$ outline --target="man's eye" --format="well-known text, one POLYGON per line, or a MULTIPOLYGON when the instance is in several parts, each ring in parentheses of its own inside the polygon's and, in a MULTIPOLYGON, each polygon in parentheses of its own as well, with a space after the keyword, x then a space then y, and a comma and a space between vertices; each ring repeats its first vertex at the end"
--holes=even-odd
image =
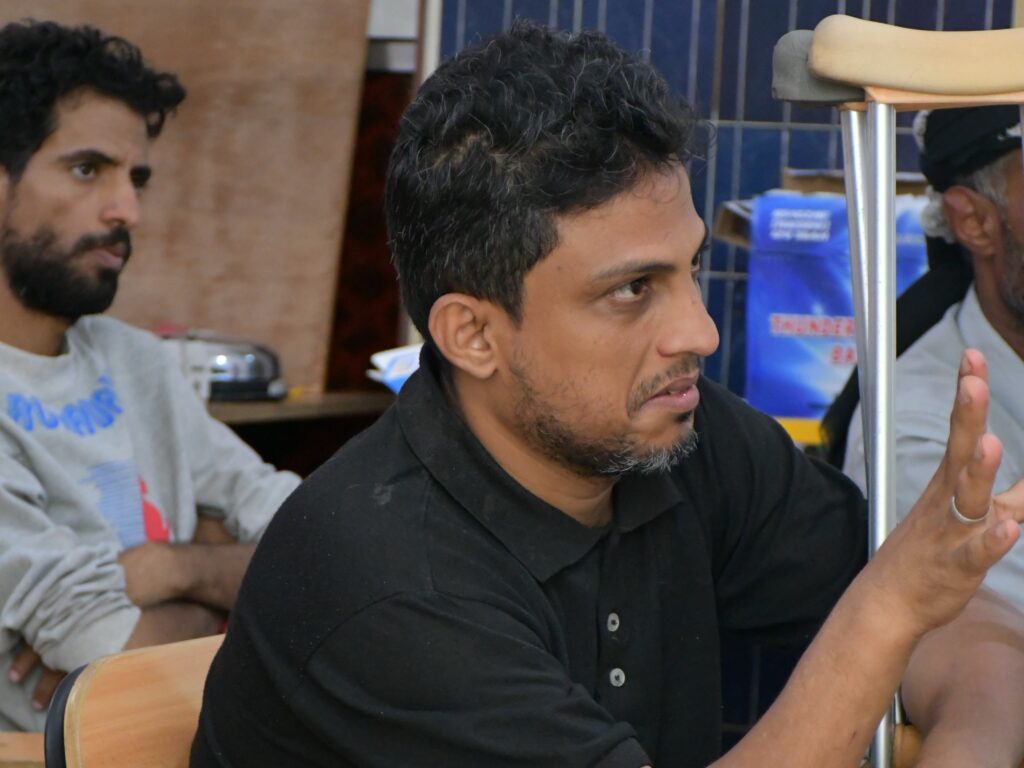
POLYGON ((691 265, 691 275, 694 281, 698 281, 703 263, 710 248, 710 246, 704 246, 695 257, 691 265))
POLYGON ((622 300, 634 300, 644 295, 649 288, 649 283, 647 278, 639 278, 621 285, 611 291, 610 295, 613 299, 622 300))
POLYGON ((97 169, 95 165, 91 163, 79 163, 71 166, 71 173, 76 179, 88 180, 94 178, 96 175, 97 169))

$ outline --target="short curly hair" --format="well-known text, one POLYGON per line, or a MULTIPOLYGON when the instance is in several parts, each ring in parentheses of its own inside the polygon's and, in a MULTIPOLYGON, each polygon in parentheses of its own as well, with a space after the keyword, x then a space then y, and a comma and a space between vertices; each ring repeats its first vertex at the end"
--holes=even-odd
POLYGON ((442 295, 456 290, 497 303, 517 322, 520 318, 523 280, 528 271, 557 245, 556 217, 590 210, 631 188, 649 173, 686 163, 698 123, 686 100, 673 93, 654 69, 594 30, 574 35, 553 31, 531 21, 517 21, 507 32, 465 49, 440 66, 424 85, 403 115, 386 182, 386 212, 391 247, 407 311, 416 326, 429 341, 428 320, 432 305, 442 295))
POLYGON ((185 99, 185 90, 174 74, 152 70, 144 63, 138 47, 119 37, 109 36, 90 26, 68 27, 55 23, 27 20, 0 27, 0 163, 11 177, 19 178, 31 157, 56 128, 55 107, 62 97, 79 90, 92 90, 123 102, 145 120, 150 138, 159 135, 166 117, 185 99))

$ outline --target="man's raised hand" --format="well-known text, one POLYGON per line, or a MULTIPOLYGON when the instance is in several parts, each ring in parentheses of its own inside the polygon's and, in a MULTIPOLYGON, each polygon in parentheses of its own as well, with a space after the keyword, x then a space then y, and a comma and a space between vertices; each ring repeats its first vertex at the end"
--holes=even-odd
POLYGON ((893 608, 892 620, 909 622, 910 630, 918 636, 951 620, 961 611, 980 584, 987 570, 1006 554, 1020 536, 1019 522, 1024 520, 1024 482, 1020 482, 1004 493, 992 496, 993 485, 1002 455, 1002 446, 998 439, 985 431, 989 399, 987 364, 979 351, 968 348, 963 355, 957 383, 957 392, 950 418, 950 432, 945 454, 937 472, 905 520, 892 532, 866 572, 881 601, 893 608))

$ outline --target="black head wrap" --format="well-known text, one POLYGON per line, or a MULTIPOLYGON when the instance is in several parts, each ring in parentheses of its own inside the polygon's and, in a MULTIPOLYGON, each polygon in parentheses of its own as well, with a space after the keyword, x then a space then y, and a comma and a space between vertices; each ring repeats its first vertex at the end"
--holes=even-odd
POLYGON ((920 164, 922 172, 936 191, 943 192, 953 185, 957 179, 985 167, 1009 152, 1021 148, 1020 123, 1020 108, 1015 105, 935 110, 927 115, 920 164))

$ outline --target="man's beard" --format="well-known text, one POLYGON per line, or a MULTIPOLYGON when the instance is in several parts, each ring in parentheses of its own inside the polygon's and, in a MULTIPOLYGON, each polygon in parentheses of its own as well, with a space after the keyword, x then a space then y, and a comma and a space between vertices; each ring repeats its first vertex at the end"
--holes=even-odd
MULTIPOLYGON (((597 439, 583 437, 571 428, 551 405, 540 397, 522 366, 514 366, 510 371, 520 386, 520 394, 515 410, 517 426, 528 442, 546 456, 581 476, 616 476, 632 472, 652 474, 667 470, 695 451, 698 443, 698 434, 692 427, 673 444, 665 447, 642 447, 626 435, 597 439)), ((629 410, 631 414, 668 382, 693 371, 697 365, 695 358, 681 368, 642 387, 630 399, 629 410)), ((692 414, 681 414, 676 418, 680 424, 692 419, 692 414)))
POLYGON ((85 275, 74 266, 76 256, 96 248, 122 245, 125 264, 131 253, 130 233, 122 227, 116 227, 101 235, 85 235, 68 251, 58 248, 56 234, 50 228, 40 228, 33 236, 23 237, 7 225, 0 234, 0 262, 11 290, 25 307, 35 311, 73 321, 84 315, 102 313, 110 307, 117 292, 119 270, 106 268, 99 270, 95 277, 85 275))
POLYGON ((1005 256, 1005 268, 1003 279, 997 283, 1002 300, 1021 328, 1024 328, 1024 246, 1011 230, 1004 215, 1003 232, 1005 256))

